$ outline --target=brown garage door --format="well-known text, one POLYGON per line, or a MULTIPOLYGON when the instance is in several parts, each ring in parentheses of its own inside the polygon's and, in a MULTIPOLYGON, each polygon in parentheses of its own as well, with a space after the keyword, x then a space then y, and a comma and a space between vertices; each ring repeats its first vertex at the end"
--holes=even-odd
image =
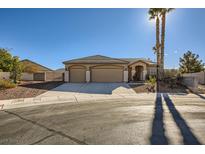
POLYGON ((123 82, 123 69, 117 68, 93 68, 91 71, 91 78, 92 82, 123 82))
POLYGON ((85 78, 86 72, 85 74, 85 69, 81 68, 73 68, 71 69, 70 70, 70 82, 73 83, 78 83, 85 82, 85 80, 86 76, 85 78))

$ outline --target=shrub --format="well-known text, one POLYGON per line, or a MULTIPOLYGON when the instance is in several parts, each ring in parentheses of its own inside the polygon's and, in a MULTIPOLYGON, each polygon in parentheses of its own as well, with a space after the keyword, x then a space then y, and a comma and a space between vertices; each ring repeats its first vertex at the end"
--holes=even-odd
POLYGON ((9 80, 0 80, 0 89, 5 89, 12 88, 16 87, 16 84, 15 84, 9 80))
POLYGON ((146 78, 147 82, 150 78, 151 77, 152 78, 156 78, 156 75, 154 75, 146 74, 145 80, 146 78))
POLYGON ((149 79, 146 81, 153 86, 155 86, 156 82, 156 77, 154 76, 149 76, 149 79))
POLYGON ((153 92, 155 92, 156 78, 155 76, 149 76, 149 80, 148 78, 147 83, 148 83, 152 86, 149 88, 148 87, 148 91, 153 92))

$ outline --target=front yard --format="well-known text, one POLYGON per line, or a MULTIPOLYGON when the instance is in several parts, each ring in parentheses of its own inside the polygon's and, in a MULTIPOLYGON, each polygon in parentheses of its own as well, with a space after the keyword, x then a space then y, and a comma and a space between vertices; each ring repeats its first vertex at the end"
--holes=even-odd
POLYGON ((52 81, 50 82, 26 82, 22 83, 16 87, 15 88, 7 89, 1 89, 0 92, 0 100, 13 99, 21 98, 25 98, 34 97, 39 95, 43 93, 60 85, 64 83, 63 82, 57 81, 52 81))
MULTIPOLYGON (((171 85, 163 82, 160 82, 159 87, 159 92, 164 93, 188 93, 186 94, 190 93, 190 90, 185 87, 186 86, 178 85, 178 84, 173 87, 169 86, 171 85)), ((147 83, 138 83, 136 84, 130 84, 130 87, 137 93, 145 93, 154 92, 151 89, 151 85, 147 83)), ((155 86, 155 93, 156 91, 156 84, 155 86)))
MULTIPOLYGON (((0 92, 0 100, 13 99, 22 98, 26 98, 35 97, 52 89, 64 83, 61 81, 51 81, 49 82, 22 82, 21 84, 14 88, 6 89, 1 89, 0 92)), ((190 90, 185 87, 181 85, 175 85, 174 87, 170 87, 170 84, 168 84, 161 82, 159 86, 159 92, 164 93, 187 93, 185 94, 191 93, 190 90)), ((133 84, 133 83, 128 85, 137 93, 153 93, 152 88, 151 90, 151 85, 147 83, 141 83, 133 84)), ((204 94, 205 92, 205 85, 199 85, 199 93, 204 94)), ((155 87, 155 93, 156 91, 156 85, 155 87)), ((109 92, 112 93, 112 90, 109 92)), ((95 89, 94 87, 93 91, 95 89)))

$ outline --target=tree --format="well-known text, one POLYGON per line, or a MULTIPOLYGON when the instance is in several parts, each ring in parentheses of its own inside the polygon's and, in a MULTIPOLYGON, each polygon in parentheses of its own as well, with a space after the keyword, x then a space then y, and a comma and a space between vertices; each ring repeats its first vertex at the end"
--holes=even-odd
POLYGON ((148 13, 150 17, 149 19, 151 20, 155 20, 156 24, 156 43, 154 48, 153 46, 153 51, 154 49, 156 56, 157 54, 157 92, 158 90, 158 82, 159 78, 162 78, 159 75, 159 70, 160 60, 161 62, 160 57, 160 23, 159 16, 160 18, 161 9, 155 8, 150 8, 148 12, 148 13))
POLYGON ((22 71, 23 69, 22 64, 17 56, 14 56, 12 60, 12 64, 11 75, 11 79, 13 79, 13 82, 16 83, 17 83, 18 80, 20 80, 22 71))
POLYGON ((165 38, 165 33, 166 19, 166 15, 171 11, 175 9, 172 8, 162 8, 161 11, 161 13, 160 13, 162 21, 161 26, 161 54, 160 58, 161 56, 160 60, 161 58, 160 71, 160 75, 163 79, 164 75, 164 54, 165 38))
POLYGON ((10 72, 12 68, 12 61, 13 57, 12 56, 9 52, 9 50, 2 48, 0 48, 0 70, 4 72, 10 72))
POLYGON ((153 49, 157 55, 157 64, 161 63, 160 62, 160 20, 159 20, 161 9, 151 8, 150 8, 148 13, 150 17, 149 19, 151 20, 155 20, 156 24, 156 43, 154 48, 153 46, 153 49))
POLYGON ((0 70, 4 72, 10 72, 11 74, 11 80, 12 78, 14 83, 15 83, 20 79, 22 71, 22 67, 23 68, 21 63, 18 57, 17 56, 13 56, 10 54, 8 49, 0 48, 0 70))
POLYGON ((180 67, 179 69, 181 73, 193 73, 203 71, 204 69, 205 64, 201 62, 203 61, 201 60, 199 60, 199 55, 197 55, 191 52, 192 51, 188 51, 182 56, 184 57, 180 58, 180 67))

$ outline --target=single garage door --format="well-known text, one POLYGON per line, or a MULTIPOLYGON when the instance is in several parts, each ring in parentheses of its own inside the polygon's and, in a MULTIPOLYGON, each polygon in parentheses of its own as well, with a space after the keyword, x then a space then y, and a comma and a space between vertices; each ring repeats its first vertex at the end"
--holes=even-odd
POLYGON ((86 77, 86 72, 84 68, 71 68, 70 71, 70 82, 73 83, 80 83, 85 82, 86 78, 85 75, 86 77))
POLYGON ((45 73, 34 73, 33 76, 33 80, 36 81, 45 81, 45 73))
POLYGON ((123 69, 116 67, 118 68, 95 68, 91 69, 91 81, 94 82, 123 82, 123 69))

